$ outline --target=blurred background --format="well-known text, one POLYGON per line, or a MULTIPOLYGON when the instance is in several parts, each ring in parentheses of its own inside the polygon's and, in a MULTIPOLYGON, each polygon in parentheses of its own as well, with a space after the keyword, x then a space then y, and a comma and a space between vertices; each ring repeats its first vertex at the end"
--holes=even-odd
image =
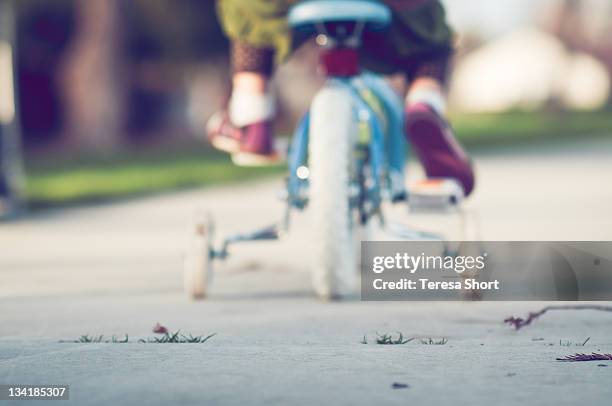
MULTIPOLYGON (((237 180, 283 171, 279 168, 249 170, 233 167, 229 159, 210 150, 202 141, 206 119, 223 104, 228 92, 228 43, 217 22, 214 0, 0 0, 0 212, 6 216, 24 206, 32 209, 80 204, 237 180)), ((471 149, 537 141, 555 143, 564 138, 579 136, 612 137, 610 82, 612 71, 612 3, 608 0, 501 0, 497 1, 445 0, 449 19, 456 31, 457 57, 449 91, 453 122, 460 138, 471 149)), ((321 79, 316 70, 316 51, 308 44, 278 71, 275 86, 278 92, 281 113, 278 124, 281 133, 289 134, 295 121, 305 110, 321 79)))

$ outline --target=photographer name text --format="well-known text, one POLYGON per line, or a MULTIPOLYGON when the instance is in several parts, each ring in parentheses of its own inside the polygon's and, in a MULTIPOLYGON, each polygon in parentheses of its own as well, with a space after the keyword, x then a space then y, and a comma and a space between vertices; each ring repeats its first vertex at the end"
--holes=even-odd
POLYGON ((498 280, 486 281, 480 281, 476 279, 477 274, 485 268, 487 253, 479 256, 427 255, 423 253, 419 255, 411 255, 407 253, 397 253, 390 256, 377 256, 372 259, 371 271, 378 275, 386 274, 386 279, 380 278, 373 279, 372 286, 375 290, 427 290, 431 291, 442 290, 500 290, 500 284, 498 280), (446 272, 451 271, 459 275, 467 273, 462 280, 444 281, 434 280, 423 277, 414 278, 402 277, 398 278, 389 277, 392 272, 394 277, 399 273, 411 275, 430 271, 446 272))

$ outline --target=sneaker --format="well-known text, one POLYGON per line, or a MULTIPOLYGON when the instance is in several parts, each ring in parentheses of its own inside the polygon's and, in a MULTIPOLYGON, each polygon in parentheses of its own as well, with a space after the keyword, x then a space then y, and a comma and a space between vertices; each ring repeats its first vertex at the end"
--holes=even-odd
POLYGON ((456 139, 448 123, 442 118, 430 107, 423 103, 417 103, 406 108, 406 133, 409 140, 424 168, 428 178, 452 178, 458 181, 462 186, 466 197, 473 191, 475 181, 473 168, 470 159, 456 139))
POLYGON ((266 166, 275 165, 281 163, 282 159, 275 149, 274 145, 273 124, 271 120, 266 120, 247 125, 240 128, 233 125, 229 119, 227 112, 220 112, 212 116, 208 123, 207 127, 208 137, 211 143, 215 148, 231 154, 232 160, 236 165, 243 166, 266 166))
POLYGON ((239 152, 242 138, 242 131, 231 124, 227 111, 221 111, 216 113, 208 120, 207 127, 207 133, 208 139, 212 146, 217 149, 232 154, 239 152))

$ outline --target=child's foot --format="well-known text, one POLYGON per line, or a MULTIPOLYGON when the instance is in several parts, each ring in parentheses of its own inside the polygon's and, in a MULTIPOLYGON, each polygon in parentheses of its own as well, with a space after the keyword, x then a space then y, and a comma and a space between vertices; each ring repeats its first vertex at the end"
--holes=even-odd
POLYGON ((446 121, 437 114, 434 110, 424 103, 416 103, 407 107, 406 112, 406 130, 408 138, 424 168, 427 176, 431 178, 453 178, 461 183, 466 197, 471 193, 474 187, 474 172, 469 158, 454 136, 452 130, 446 121))
POLYGON ((282 162, 282 158, 276 152, 274 146, 273 128, 271 120, 263 120, 241 127, 233 126, 226 111, 222 111, 212 116, 208 123, 207 128, 208 137, 212 145, 217 149, 230 153, 235 164, 241 166, 265 166, 278 164, 282 162))

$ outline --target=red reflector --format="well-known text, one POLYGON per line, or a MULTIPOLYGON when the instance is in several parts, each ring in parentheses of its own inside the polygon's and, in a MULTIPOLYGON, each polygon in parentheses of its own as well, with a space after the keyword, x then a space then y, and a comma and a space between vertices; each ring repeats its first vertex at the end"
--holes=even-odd
POLYGON ((337 49, 324 50, 321 54, 321 62, 328 76, 356 76, 359 72, 359 67, 358 54, 357 50, 349 48, 335 48, 337 49))

